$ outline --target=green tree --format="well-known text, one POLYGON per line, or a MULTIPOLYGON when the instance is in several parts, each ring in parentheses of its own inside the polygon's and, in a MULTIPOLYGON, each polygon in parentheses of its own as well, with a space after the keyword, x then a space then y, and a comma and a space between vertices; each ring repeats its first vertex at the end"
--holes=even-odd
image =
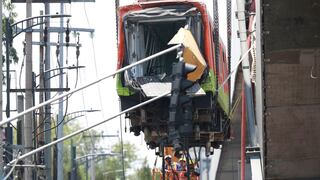
MULTIPOLYGON (((122 168, 121 147, 121 143, 117 143, 119 144, 115 144, 112 148, 112 152, 118 154, 117 156, 109 157, 105 160, 100 163, 98 167, 99 168, 100 168, 96 175, 96 179, 103 180, 113 180, 122 179, 122 168)), ((137 149, 134 144, 128 143, 130 142, 126 142, 123 144, 124 154, 124 167, 125 171, 126 171, 132 168, 132 162, 134 162, 137 158, 137 154, 136 156, 137 149)))
POLYGON ((137 169, 136 168, 135 174, 129 179, 137 180, 135 179, 144 180, 148 180, 152 179, 151 169, 148 164, 147 158, 145 156, 144 162, 143 160, 142 167, 137 169))
MULTIPOLYGON (((64 141, 64 147, 63 151, 64 155, 64 178, 68 180, 68 173, 71 172, 71 165, 72 161, 71 156, 71 141, 75 145, 77 150, 76 157, 80 157, 92 153, 92 147, 96 147, 94 153, 102 153, 106 150, 102 149, 104 145, 101 142, 101 138, 86 138, 81 135, 98 135, 101 134, 95 130, 91 130, 84 133, 84 134, 73 137, 71 140, 64 141)), ((96 180, 111 180, 122 179, 122 164, 121 147, 121 143, 117 143, 111 147, 111 151, 115 156, 106 156, 95 160, 95 164, 96 180)), ((125 171, 132 169, 132 164, 137 158, 136 151, 137 153, 137 148, 132 144, 128 142, 123 143, 124 155, 124 165, 125 171)), ((77 179, 85 180, 87 171, 85 164, 85 159, 77 160, 77 179)), ((75 121, 73 121, 64 126, 64 134, 69 134, 81 128, 80 125, 75 121)))
MULTIPOLYGON (((5 18, 6 18, 5 14, 9 14, 9 17, 8 17, 11 24, 15 22, 15 18, 17 17, 17 13, 14 11, 15 7, 14 4, 11 3, 11 0, 4 0, 2 1, 3 7, 2 22, 3 24, 2 29, 3 31, 2 38, 5 37, 6 29, 5 22, 5 18)), ((15 62, 13 63, 18 63, 19 58, 16 49, 13 47, 11 47, 10 50, 10 63, 15 62)), ((3 63, 5 62, 5 57, 6 56, 2 55, 3 63)))
MULTIPOLYGON (((89 138, 82 136, 89 134, 93 135, 97 135, 100 133, 94 130, 90 130, 74 137, 70 140, 64 141, 64 147, 63 151, 64 157, 64 179, 69 179, 69 174, 71 171, 71 166, 72 162, 71 155, 71 145, 75 145, 76 147, 76 157, 79 157, 84 156, 91 153, 92 147, 96 147, 99 145, 101 138, 89 138)), ((87 171, 85 167, 85 159, 77 161, 78 166, 77 171, 78 179, 85 179, 87 171)), ((74 122, 71 122, 64 126, 64 134, 69 134, 77 130, 81 129, 80 125, 79 124, 74 122)))

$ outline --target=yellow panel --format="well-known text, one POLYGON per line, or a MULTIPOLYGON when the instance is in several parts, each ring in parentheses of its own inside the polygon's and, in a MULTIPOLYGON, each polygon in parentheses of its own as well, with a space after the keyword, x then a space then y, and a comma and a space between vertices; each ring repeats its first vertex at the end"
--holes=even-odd
POLYGON ((189 30, 182 28, 181 27, 179 31, 178 32, 171 40, 168 44, 170 45, 177 44, 183 44, 184 48, 183 52, 183 56, 184 60, 186 63, 196 65, 196 70, 193 72, 188 74, 187 79, 193 81, 200 79, 207 65, 200 51, 194 38, 192 34, 189 30))

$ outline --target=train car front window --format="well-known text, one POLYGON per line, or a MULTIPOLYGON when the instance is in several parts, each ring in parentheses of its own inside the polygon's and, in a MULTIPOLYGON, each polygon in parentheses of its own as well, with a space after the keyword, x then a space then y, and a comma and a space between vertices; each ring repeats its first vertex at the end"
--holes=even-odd
MULTIPOLYGON (((135 11, 127 14, 124 21, 126 46, 127 57, 125 61, 126 64, 130 64, 168 48, 169 48, 168 43, 178 31, 180 28, 187 27, 193 34, 200 48, 202 47, 201 43, 202 35, 202 28, 200 14, 196 8, 188 6, 166 6, 164 7, 150 8, 139 11, 135 11)), ((178 61, 176 58, 176 51, 175 51, 156 58, 146 63, 136 66, 125 72, 125 85, 135 88, 141 79, 144 81, 154 81, 167 82, 171 81, 172 64, 178 61)))

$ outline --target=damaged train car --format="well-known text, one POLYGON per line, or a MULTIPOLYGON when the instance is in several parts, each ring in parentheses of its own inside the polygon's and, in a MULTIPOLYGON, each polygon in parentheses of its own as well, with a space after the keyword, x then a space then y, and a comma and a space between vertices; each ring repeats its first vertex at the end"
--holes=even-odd
MULTIPOLYGON (((175 119, 170 118, 172 95, 163 98, 137 109, 130 111, 126 115, 131 124, 130 131, 137 136, 143 131, 146 143, 151 149, 161 146, 172 146, 178 141, 184 148, 195 147, 206 147, 208 154, 213 153, 213 148, 228 136, 230 126, 229 115, 229 82, 223 83, 228 75, 228 64, 224 45, 214 40, 214 27, 205 5, 200 2, 188 0, 148 1, 121 7, 117 10, 119 15, 118 40, 118 69, 124 67, 172 46, 176 44, 182 44, 182 59, 187 63, 195 65, 196 69, 188 79, 192 81, 192 86, 187 89, 185 95, 190 98, 191 118, 187 120, 177 114, 175 119), (219 46, 219 56, 215 56, 215 46, 219 46), (179 134, 172 141, 172 134, 179 134)), ((133 67, 117 76, 117 92, 120 98, 122 111, 171 89, 175 76, 173 72, 173 66, 179 62, 179 50, 169 52, 150 61, 133 67)), ((177 107, 177 112, 185 113, 183 107, 177 107)))

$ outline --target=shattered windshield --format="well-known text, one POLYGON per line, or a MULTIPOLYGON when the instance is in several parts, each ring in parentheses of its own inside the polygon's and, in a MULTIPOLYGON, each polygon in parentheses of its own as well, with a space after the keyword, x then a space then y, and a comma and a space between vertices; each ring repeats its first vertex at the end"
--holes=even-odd
MULTIPOLYGON (((139 11, 130 12, 125 16, 124 21, 126 46, 126 55, 125 64, 130 64, 161 51, 169 48, 168 42, 173 38, 180 28, 186 28, 190 30, 195 38, 198 45, 202 50, 202 25, 200 13, 198 12, 196 8, 188 6, 166 6, 164 7, 150 8, 139 11)), ((125 72, 125 84, 135 87, 134 81, 148 78, 148 81, 171 81, 172 64, 178 61, 176 57, 176 51, 171 52, 156 58, 146 63, 136 66, 125 72)))

